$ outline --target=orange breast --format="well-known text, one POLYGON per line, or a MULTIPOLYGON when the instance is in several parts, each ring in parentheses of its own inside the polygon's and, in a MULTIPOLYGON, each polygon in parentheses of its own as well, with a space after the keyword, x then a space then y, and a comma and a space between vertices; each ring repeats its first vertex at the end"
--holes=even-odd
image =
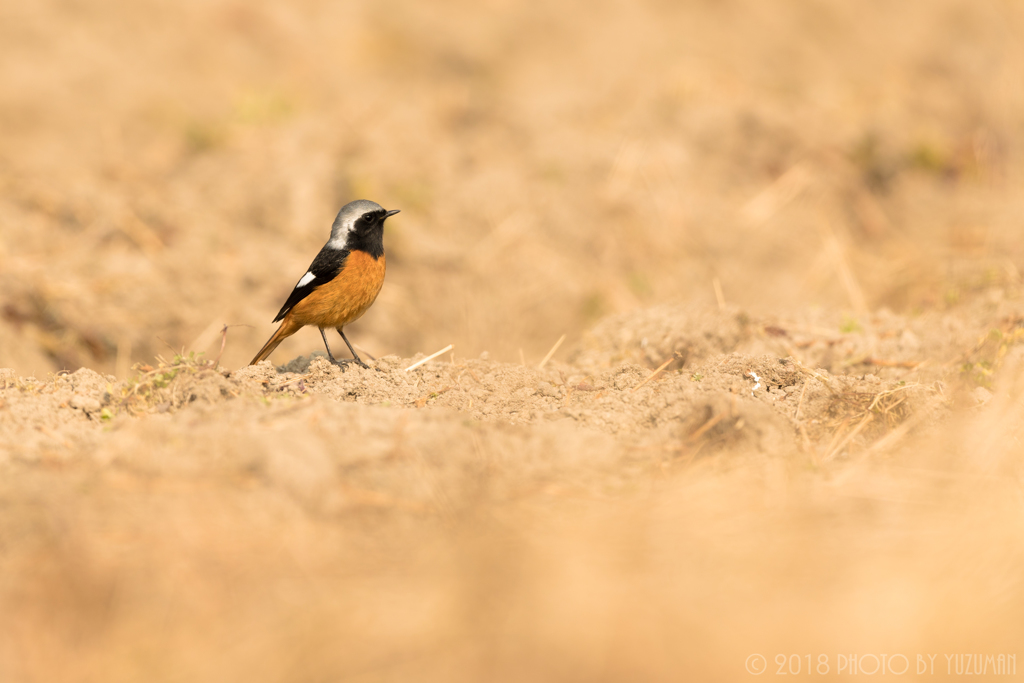
POLYGON ((286 317, 291 318, 302 325, 314 325, 321 328, 340 327, 359 319, 372 304, 382 288, 385 272, 385 256, 375 259, 364 251, 353 251, 348 256, 343 270, 333 279, 296 304, 286 317))

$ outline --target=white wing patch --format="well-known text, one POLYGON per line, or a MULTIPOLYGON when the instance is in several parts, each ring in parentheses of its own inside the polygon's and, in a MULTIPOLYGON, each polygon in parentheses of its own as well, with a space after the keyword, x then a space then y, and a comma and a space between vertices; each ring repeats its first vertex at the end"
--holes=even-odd
POLYGON ((301 279, 297 282, 296 288, 302 287, 308 284, 313 281, 317 277, 310 271, 303 275, 301 279))

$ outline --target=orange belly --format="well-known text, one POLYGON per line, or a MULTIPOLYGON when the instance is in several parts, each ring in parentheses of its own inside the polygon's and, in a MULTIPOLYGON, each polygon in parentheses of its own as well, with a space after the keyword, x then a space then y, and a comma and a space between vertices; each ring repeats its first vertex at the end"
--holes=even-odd
POLYGON ((364 251, 353 251, 348 256, 343 270, 332 280, 319 288, 296 304, 286 316, 301 325, 312 325, 322 328, 341 327, 358 319, 374 302, 382 287, 385 273, 385 256, 375 259, 364 251))

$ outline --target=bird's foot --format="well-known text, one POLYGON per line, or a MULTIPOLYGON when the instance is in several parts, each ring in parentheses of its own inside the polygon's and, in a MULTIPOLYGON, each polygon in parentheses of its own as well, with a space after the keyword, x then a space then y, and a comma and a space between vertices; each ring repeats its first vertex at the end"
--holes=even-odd
POLYGON ((343 370, 345 370, 349 364, 354 364, 358 365, 363 368, 369 369, 369 366, 359 359, 331 359, 332 363, 343 370))

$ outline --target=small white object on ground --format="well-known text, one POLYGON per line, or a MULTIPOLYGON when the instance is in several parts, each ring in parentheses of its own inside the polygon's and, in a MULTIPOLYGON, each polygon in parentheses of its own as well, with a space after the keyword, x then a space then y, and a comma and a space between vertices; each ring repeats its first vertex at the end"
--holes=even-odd
POLYGON ((439 351, 436 352, 405 368, 406 373, 416 368, 454 348, 452 343, 439 351))
POLYGON ((752 389, 751 395, 754 396, 756 391, 761 385, 761 378, 753 371, 749 371, 748 374, 750 376, 757 382, 752 389))

